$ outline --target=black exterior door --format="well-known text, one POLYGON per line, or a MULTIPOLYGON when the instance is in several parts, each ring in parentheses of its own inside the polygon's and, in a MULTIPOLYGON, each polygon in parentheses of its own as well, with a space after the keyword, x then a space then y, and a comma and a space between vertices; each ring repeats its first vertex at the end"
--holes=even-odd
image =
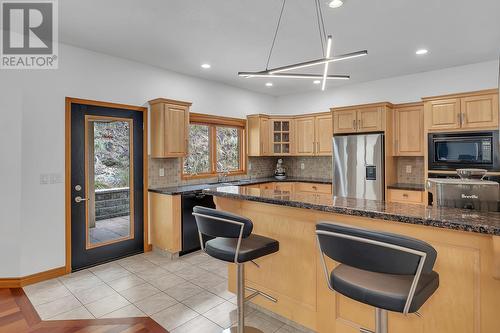
POLYGON ((143 188, 144 184, 143 173, 143 112, 131 110, 71 103, 71 253, 72 271, 78 270, 127 256, 143 252, 144 233, 143 226, 143 188))

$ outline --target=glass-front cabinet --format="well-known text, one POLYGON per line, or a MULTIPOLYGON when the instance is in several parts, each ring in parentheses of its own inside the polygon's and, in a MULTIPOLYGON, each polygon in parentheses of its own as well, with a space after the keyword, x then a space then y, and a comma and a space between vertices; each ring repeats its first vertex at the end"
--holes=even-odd
POLYGON ((291 119, 272 119, 271 129, 272 133, 271 137, 272 139, 272 155, 290 155, 292 152, 292 131, 293 125, 291 119))

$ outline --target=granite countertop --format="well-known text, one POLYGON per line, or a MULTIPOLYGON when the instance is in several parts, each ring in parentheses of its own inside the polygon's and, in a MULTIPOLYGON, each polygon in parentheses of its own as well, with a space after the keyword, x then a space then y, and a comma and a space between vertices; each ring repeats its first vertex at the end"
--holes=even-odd
POLYGON ((268 177, 266 178, 262 178, 248 179, 235 181, 231 181, 218 183, 198 184, 194 185, 186 185, 166 187, 154 188, 150 188, 149 192, 172 195, 185 194, 221 186, 222 185, 242 186, 247 185, 266 183, 273 182, 308 182, 313 183, 332 184, 332 179, 316 178, 310 178, 290 177, 284 180, 278 180, 273 177, 268 177))
POLYGON ((425 191, 425 184, 421 184, 403 183, 394 183, 396 184, 388 185, 387 188, 392 189, 408 190, 415 191, 425 191))
POLYGON ((348 215, 365 217, 405 223, 429 226, 500 236, 500 213, 494 212, 484 212, 443 207, 427 207, 422 205, 390 203, 380 201, 333 197, 329 195, 315 194, 315 195, 269 190, 239 186, 212 187, 203 192, 217 196, 301 208, 348 215))

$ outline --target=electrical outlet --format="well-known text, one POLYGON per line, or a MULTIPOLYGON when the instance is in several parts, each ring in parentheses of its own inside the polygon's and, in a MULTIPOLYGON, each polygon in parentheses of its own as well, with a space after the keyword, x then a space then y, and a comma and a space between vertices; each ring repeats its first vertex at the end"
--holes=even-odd
POLYGON ((164 177, 165 175, 165 169, 164 168, 160 168, 159 171, 159 175, 160 177, 164 177))
POLYGON ((302 163, 300 165, 301 170, 304 170, 305 169, 305 165, 306 164, 302 163))
POLYGON ((412 174, 412 166, 410 165, 406 165, 406 173, 410 174, 411 172, 412 174))
POLYGON ((252 169, 252 164, 250 161, 248 164, 248 170, 251 171, 252 169))
POLYGON ((45 185, 49 184, 49 178, 50 178, 48 174, 40 174, 40 183, 41 185, 45 185))

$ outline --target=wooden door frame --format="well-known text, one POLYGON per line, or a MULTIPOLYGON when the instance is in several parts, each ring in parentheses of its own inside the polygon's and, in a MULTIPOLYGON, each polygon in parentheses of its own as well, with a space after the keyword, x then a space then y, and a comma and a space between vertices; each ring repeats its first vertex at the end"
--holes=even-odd
POLYGON ((66 273, 71 273, 71 206, 72 202, 71 197, 71 115, 72 104, 77 104, 104 107, 136 111, 143 113, 143 183, 143 214, 144 252, 151 251, 152 247, 149 243, 148 206, 148 108, 144 107, 122 104, 67 97, 65 99, 65 254, 66 258, 65 263, 65 269, 66 273))

